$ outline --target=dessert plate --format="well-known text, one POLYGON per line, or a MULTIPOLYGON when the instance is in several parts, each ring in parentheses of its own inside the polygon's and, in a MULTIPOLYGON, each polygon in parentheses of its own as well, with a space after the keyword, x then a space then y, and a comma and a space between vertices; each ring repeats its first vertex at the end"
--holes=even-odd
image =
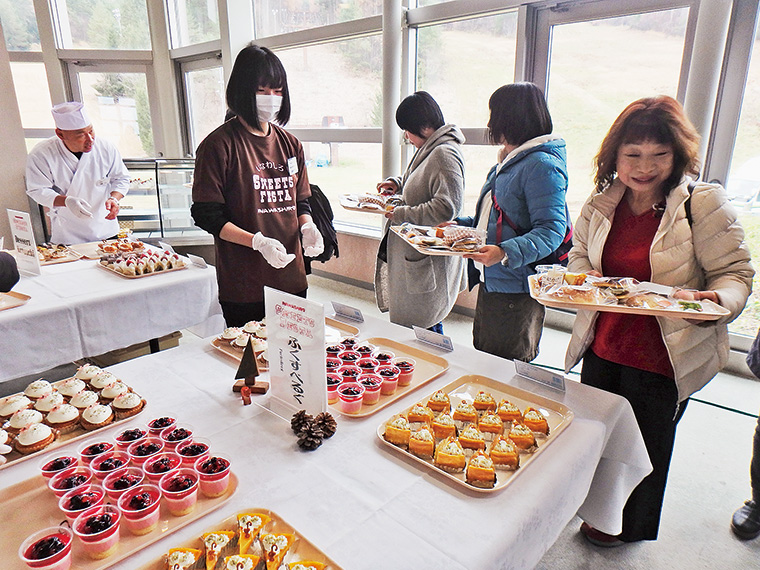
POLYGON ((338 196, 340 205, 346 210, 385 215, 388 211, 381 204, 367 203, 361 205, 357 194, 342 194, 338 196))
MULTIPOLYGON (((572 421, 574 414, 565 405, 555 401, 481 375, 465 375, 441 388, 450 398, 452 411, 463 400, 472 401, 479 391, 486 391, 491 393, 497 403, 502 399, 508 399, 524 412, 527 407, 537 408, 546 418, 550 428, 548 436, 536 436, 538 449, 531 453, 520 451, 520 467, 513 471, 503 470, 496 470, 496 482, 493 488, 486 489, 474 486, 466 482, 465 473, 450 473, 435 466, 432 460, 423 459, 385 440, 384 436, 386 424, 398 415, 392 416, 378 426, 377 435, 384 446, 405 457, 424 470, 438 474, 459 487, 486 494, 502 490, 528 469, 535 458, 545 450, 572 421)), ((419 402, 425 404, 432 393, 428 395, 419 402)), ((400 412, 406 415, 413 405, 400 412)), ((436 445, 442 440, 436 438, 436 445)))

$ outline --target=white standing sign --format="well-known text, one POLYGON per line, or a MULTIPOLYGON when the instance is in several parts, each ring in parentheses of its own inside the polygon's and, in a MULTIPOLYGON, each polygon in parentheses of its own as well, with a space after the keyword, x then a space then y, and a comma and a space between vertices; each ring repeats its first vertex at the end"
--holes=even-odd
POLYGON ((14 247, 16 254, 16 259, 19 270, 25 273, 37 275, 41 274, 39 259, 37 255, 37 250, 30 217, 29 213, 7 209, 14 247))
POLYGON ((316 303, 303 298, 265 287, 265 299, 269 369, 272 398, 282 403, 292 411, 304 410, 313 415, 327 410, 327 402, 324 308, 322 304, 316 303))

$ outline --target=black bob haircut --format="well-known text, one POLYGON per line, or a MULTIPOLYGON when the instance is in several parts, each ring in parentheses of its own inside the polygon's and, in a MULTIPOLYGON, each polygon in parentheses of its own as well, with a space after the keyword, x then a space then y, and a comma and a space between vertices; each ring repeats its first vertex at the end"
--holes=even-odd
POLYGON ((290 118, 291 108, 286 72, 280 60, 270 49, 252 44, 248 44, 236 57, 226 90, 226 102, 230 111, 241 118, 250 126, 259 130, 263 130, 258 118, 256 99, 256 94, 259 87, 282 88, 282 104, 276 118, 277 122, 281 125, 286 125, 290 118))
POLYGON ((552 121, 544 95, 535 84, 527 82, 521 82, 505 85, 499 88, 492 94, 489 100, 490 117, 488 123, 488 135, 491 142, 497 144, 505 143, 518 146, 538 136, 551 134, 553 127, 552 121))
POLYGON ((421 131, 427 127, 431 127, 434 131, 444 125, 444 118, 441 110, 439 106, 430 94, 424 91, 418 91, 402 100, 396 111, 396 122, 401 129, 408 131, 417 136, 422 137, 421 131))

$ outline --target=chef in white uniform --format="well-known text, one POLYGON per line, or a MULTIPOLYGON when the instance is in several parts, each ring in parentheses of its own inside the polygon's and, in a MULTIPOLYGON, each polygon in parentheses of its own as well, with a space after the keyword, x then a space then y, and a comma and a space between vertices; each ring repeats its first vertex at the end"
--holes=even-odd
POLYGON ((51 221, 51 239, 52 243, 71 244, 102 240, 115 236, 119 231, 119 224, 116 218, 119 211, 119 202, 127 193, 129 185, 129 175, 118 151, 110 142, 96 138, 91 123, 81 102, 68 102, 54 106, 52 112, 56 126, 56 136, 39 143, 28 155, 26 171, 27 194, 38 203, 48 208, 51 221))

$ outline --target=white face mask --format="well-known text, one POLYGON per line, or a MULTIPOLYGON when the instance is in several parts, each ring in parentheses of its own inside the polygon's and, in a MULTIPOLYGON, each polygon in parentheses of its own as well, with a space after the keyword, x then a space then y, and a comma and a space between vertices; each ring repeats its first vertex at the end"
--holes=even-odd
POLYGON ((256 102, 259 121, 262 123, 271 122, 275 119, 280 110, 282 103, 282 96, 276 95, 256 94, 256 102))

